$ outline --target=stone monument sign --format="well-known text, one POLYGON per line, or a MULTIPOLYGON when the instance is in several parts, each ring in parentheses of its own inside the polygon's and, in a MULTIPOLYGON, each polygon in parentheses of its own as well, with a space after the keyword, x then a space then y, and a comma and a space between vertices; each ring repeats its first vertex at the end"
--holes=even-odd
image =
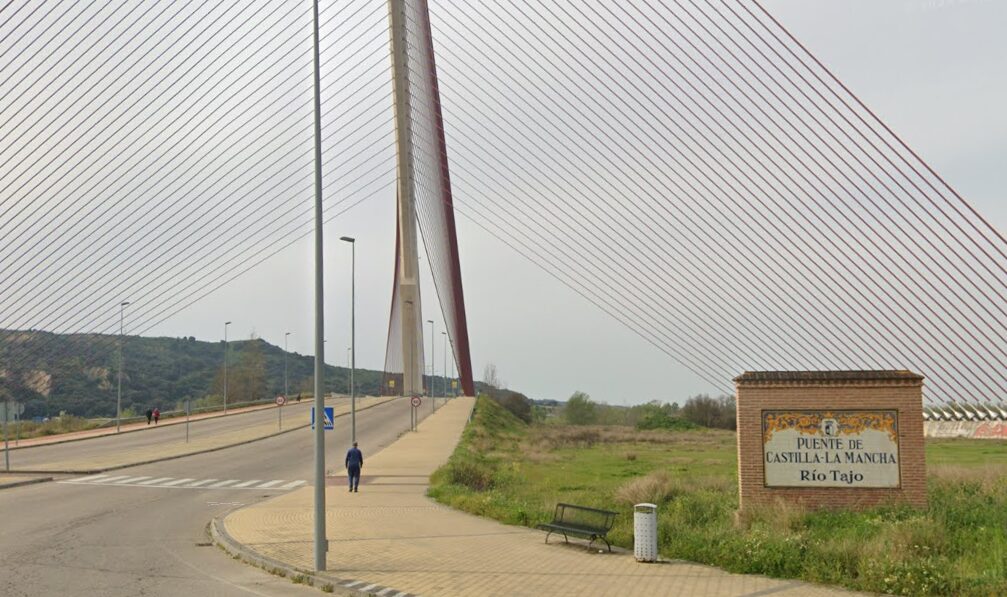
POLYGON ((736 378, 740 509, 780 499, 802 503, 810 507, 867 507, 885 502, 905 502, 918 507, 926 507, 926 481, 923 447, 922 376, 906 371, 826 371, 818 372, 748 372, 736 378))

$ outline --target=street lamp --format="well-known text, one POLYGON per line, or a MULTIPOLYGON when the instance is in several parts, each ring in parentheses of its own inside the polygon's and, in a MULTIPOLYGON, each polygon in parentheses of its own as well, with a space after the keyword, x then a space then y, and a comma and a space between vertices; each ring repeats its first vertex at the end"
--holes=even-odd
POLYGON ((286 398, 288 395, 288 338, 291 334, 290 332, 286 332, 284 336, 284 397, 286 398))
MULTIPOLYGON (((346 369, 349 371, 351 367, 351 356, 352 348, 347 346, 347 361, 346 369)), ((348 379, 348 394, 352 393, 352 380, 348 379)))
POLYGON ((354 382, 355 366, 355 238, 344 236, 339 239, 351 244, 351 341, 350 354, 351 358, 350 367, 350 387, 351 409, 351 442, 356 442, 355 423, 355 386, 354 382))
POLYGON ((124 308, 130 304, 129 302, 122 302, 120 305, 120 324, 119 347, 119 365, 118 380, 117 403, 116 428, 117 434, 120 430, 121 410, 122 382, 123 358, 122 342, 123 340, 124 320, 124 308))
POLYGON ((434 388, 435 366, 435 344, 434 320, 427 320, 427 322, 431 324, 431 379, 430 394, 432 407, 434 404, 434 388))
POLYGON ((447 389, 448 380, 447 375, 447 331, 441 333, 444 337, 444 362, 443 375, 444 375, 442 387, 443 387, 443 397, 447 397, 448 394, 447 389))
POLYGON ((223 411, 226 415, 227 410, 228 390, 228 350, 229 346, 228 341, 228 326, 233 322, 227 321, 224 325, 224 340, 225 344, 224 357, 224 376, 223 399, 223 411))

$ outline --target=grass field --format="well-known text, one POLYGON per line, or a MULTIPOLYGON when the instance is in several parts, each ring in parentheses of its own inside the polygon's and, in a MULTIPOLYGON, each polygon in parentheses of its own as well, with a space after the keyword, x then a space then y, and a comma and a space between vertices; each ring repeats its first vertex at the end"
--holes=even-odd
POLYGON ((737 520, 736 451, 734 432, 713 430, 640 432, 626 427, 574 427, 550 424, 526 426, 489 399, 480 398, 475 416, 450 462, 434 474, 430 495, 453 507, 508 523, 530 526, 550 520, 555 503, 561 501, 615 510, 621 513, 610 537, 615 544, 632 547, 632 503, 659 503, 659 536, 662 555, 715 565, 728 570, 842 585, 854 589, 908 595, 1007 595, 1007 445, 1001 442, 952 440, 927 443, 930 507, 925 513, 900 506, 881 507, 864 512, 812 512, 780 503, 737 520))

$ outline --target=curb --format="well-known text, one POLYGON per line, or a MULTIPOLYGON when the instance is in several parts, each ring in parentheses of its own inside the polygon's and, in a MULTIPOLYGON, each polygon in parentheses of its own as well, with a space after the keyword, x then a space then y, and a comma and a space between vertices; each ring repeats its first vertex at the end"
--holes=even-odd
MULTIPOLYGON (((310 427, 310 423, 255 438, 234 443, 182 454, 111 466, 102 468, 82 470, 30 470, 12 469, 9 473, 26 474, 37 474, 86 475, 95 474, 149 464, 168 461, 218 451, 252 443, 310 427)), ((395 398, 358 409, 357 412, 368 410, 392 402, 395 398)), ((349 412, 334 416, 340 418, 350 416, 349 412)))
POLYGON ((23 481, 6 484, 0 483, 0 490, 9 489, 24 486, 41 483, 53 481, 53 477, 42 477, 40 478, 32 479, 23 481))
POLYGON ((396 595, 396 597, 419 597, 418 595, 363 581, 335 577, 295 567, 275 559, 262 555, 234 539, 227 532, 225 522, 220 518, 214 517, 208 526, 208 531, 212 542, 236 559, 263 569, 272 574, 290 578, 294 582, 300 582, 332 594, 338 590, 340 595, 357 597, 364 595, 396 595))

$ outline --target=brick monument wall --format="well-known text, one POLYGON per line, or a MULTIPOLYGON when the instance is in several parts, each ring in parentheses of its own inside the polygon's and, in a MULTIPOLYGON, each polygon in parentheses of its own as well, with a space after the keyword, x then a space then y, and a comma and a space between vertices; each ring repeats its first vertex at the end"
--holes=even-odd
MULTIPOLYGON (((748 372, 736 378, 739 480, 739 509, 744 510, 747 506, 770 503, 780 498, 812 507, 852 508, 867 507, 891 501, 902 501, 923 509, 927 504, 922 407, 922 376, 905 371, 833 371, 829 372, 748 372), (884 452, 897 455, 897 472, 880 451, 863 455, 848 448, 857 444, 858 431, 863 433, 864 421, 874 422, 873 437, 894 446, 897 435, 897 449, 884 452), (789 431, 787 446, 802 444, 817 446, 830 441, 847 449, 818 449, 768 452, 774 428, 789 431), (868 479, 860 483, 871 483, 872 471, 880 471, 877 483, 898 484, 894 487, 864 487, 853 483, 839 487, 803 487, 818 478, 823 483, 849 476, 847 470, 868 479), (806 459, 831 458, 834 464, 804 464, 806 459), (891 424, 892 412, 897 414, 897 423, 891 424), (883 461, 863 463, 864 458, 883 461), (767 482, 767 466, 773 479, 767 482)), ((784 441, 782 432, 776 431, 778 444, 784 441)))

